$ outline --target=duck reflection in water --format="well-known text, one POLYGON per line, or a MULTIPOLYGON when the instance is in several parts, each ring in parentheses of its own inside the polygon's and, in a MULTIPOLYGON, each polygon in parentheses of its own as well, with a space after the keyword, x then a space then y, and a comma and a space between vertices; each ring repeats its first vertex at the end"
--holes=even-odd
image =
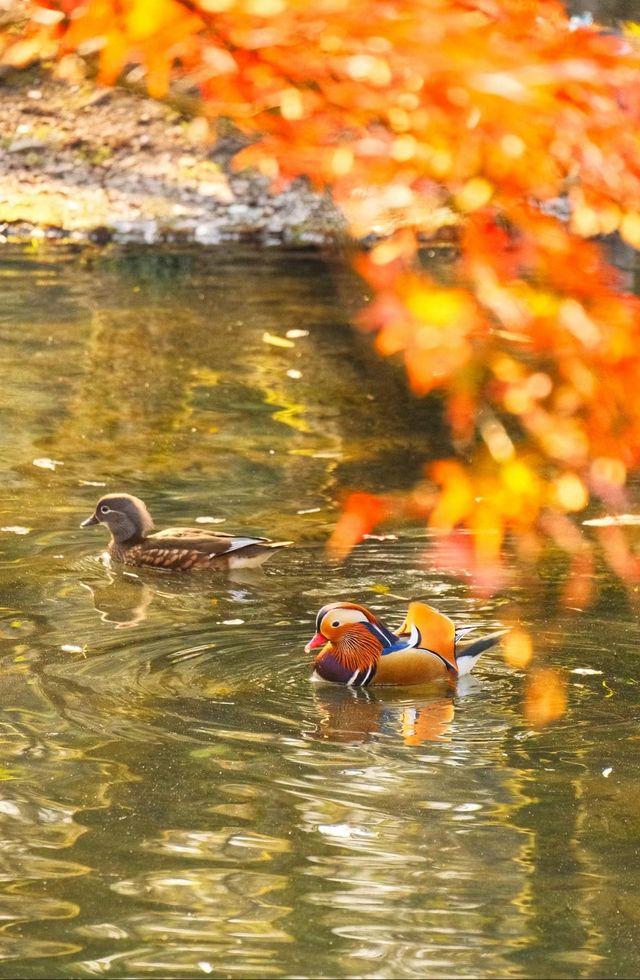
POLYGON ((377 735, 386 735, 401 738, 405 745, 419 745, 426 741, 447 740, 448 731, 454 716, 454 703, 451 697, 437 696, 414 699, 409 703, 405 695, 396 699, 388 695, 381 701, 372 691, 327 685, 317 692, 314 700, 320 716, 317 730, 305 733, 308 738, 344 743, 363 742, 370 740, 377 735))
MULTIPOLYGON (((91 594, 95 608, 103 623, 112 623, 116 629, 132 628, 140 625, 148 619, 150 608, 156 599, 163 600, 187 602, 192 598, 198 604, 204 594, 209 604, 213 601, 208 583, 205 590, 189 587, 168 589, 159 587, 156 580, 146 581, 137 573, 112 569, 110 560, 107 554, 105 564, 107 579, 99 583, 83 581, 79 584, 91 594)), ((227 574, 225 580, 226 586, 221 592, 234 602, 241 602, 247 599, 264 578, 263 569, 239 569, 227 574)))
POLYGON ((147 619, 148 609, 154 599, 155 591, 136 576, 118 576, 109 574, 107 583, 98 585, 81 582, 80 584, 91 594, 95 608, 102 622, 114 624, 115 629, 123 629, 137 626, 147 619))

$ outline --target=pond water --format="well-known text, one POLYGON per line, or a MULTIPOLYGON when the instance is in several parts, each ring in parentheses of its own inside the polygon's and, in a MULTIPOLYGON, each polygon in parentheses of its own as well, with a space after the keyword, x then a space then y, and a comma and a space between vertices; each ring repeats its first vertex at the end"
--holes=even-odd
POLYGON ((344 269, 331 269, 318 255, 246 250, 4 249, 0 260, 0 649, 2 671, 0 793, 0 977, 274 977, 331 978, 636 977, 640 923, 640 735, 638 731, 638 623, 621 590, 602 575, 598 602, 588 610, 560 613, 554 598, 563 563, 551 564, 537 580, 517 572, 508 590, 482 602, 461 582, 438 571, 423 528, 397 527, 396 538, 368 540, 341 566, 330 564, 323 550, 344 490, 406 488, 445 444, 430 406, 407 396, 402 373, 379 359, 347 324, 362 288, 344 269), (565 672, 569 710, 555 726, 534 732, 522 717, 523 674, 506 665, 498 648, 484 655, 471 678, 453 693, 373 691, 358 693, 312 685, 305 647, 319 606, 339 597, 365 602, 393 624, 402 620, 407 598, 426 597, 458 621, 495 627, 515 615, 534 633, 540 657, 565 672), (135 492, 146 501, 159 527, 211 517, 223 528, 294 540, 258 573, 185 577, 105 565, 101 557, 107 538, 104 528, 78 529, 103 491, 135 492))

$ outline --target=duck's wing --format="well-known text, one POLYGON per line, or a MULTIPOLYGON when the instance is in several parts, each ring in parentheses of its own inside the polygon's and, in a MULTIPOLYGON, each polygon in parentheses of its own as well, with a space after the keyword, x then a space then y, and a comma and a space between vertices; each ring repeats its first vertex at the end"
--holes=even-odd
POLYGON ((274 550, 291 543, 282 541, 212 532, 207 532, 194 528, 171 528, 148 536, 125 551, 122 560, 129 564, 144 565, 178 571, 194 569, 254 567, 263 563, 274 550))
POLYGON ((222 548, 227 547, 232 542, 238 540, 256 542, 267 542, 271 539, 261 537, 241 535, 235 535, 231 533, 195 527, 170 527, 147 536, 147 540, 159 540, 165 543, 167 539, 174 539, 179 542, 181 546, 188 546, 206 550, 207 544, 214 544, 222 548))
POLYGON ((414 602, 409 605, 407 615, 402 625, 397 631, 401 643, 406 641, 406 648, 411 647, 432 651, 445 661, 453 670, 457 669, 455 647, 455 627, 453 622, 446 616, 424 603, 414 602))
POLYGON ((246 536, 187 527, 176 527, 163 530, 146 537, 144 542, 164 548, 188 549, 212 557, 226 554, 255 546, 268 549, 282 547, 292 542, 277 542, 265 537, 246 536))

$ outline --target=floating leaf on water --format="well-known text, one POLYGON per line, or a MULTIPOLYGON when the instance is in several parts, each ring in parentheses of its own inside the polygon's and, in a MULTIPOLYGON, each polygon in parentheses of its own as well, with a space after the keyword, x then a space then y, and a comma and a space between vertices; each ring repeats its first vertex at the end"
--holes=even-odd
POLYGON ((72 653, 84 653, 84 647, 72 644, 63 644, 60 648, 63 652, 72 653))
POLYGON ((219 524, 224 522, 225 518, 206 516, 200 516, 195 518, 195 523, 204 524, 219 524))
POLYGON ((296 369, 289 369, 286 373, 287 376, 293 379, 299 379, 303 377, 302 372, 296 369))
POLYGON ((613 767, 607 767, 601 771, 604 778, 608 778, 608 777, 611 773, 613 771, 613 767))
POLYGON ((277 347, 286 348, 292 348, 296 346, 292 341, 285 338, 274 335, 268 332, 264 332, 262 338, 263 342, 277 347))
POLYGON ((0 531, 8 533, 12 533, 18 535, 25 535, 31 532, 31 528, 15 525, 17 526, 8 526, 0 527, 0 531))
POLYGON ((291 329, 286 331, 286 337, 293 340, 294 339, 305 337, 309 335, 309 331, 302 329, 291 329))
POLYGON ((608 515, 598 518, 588 519, 582 522, 583 525, 597 527, 619 526, 640 525, 640 515, 630 514, 622 514, 620 515, 608 515))
POLYGON ((214 756, 223 756, 232 754, 233 751, 232 746, 226 745, 220 742, 216 742, 215 744, 205 746, 192 750, 189 754, 191 758, 198 759, 205 759, 214 756))
POLYGON ((45 457, 32 460, 34 466, 45 469, 55 470, 57 466, 65 465, 63 461, 53 459, 45 457))
POLYGON ((302 450, 291 450, 291 455, 307 455, 314 459, 341 459, 343 454, 341 450, 332 450, 310 451, 306 449, 302 450))
POLYGON ((374 584, 370 586, 371 591, 381 594, 386 594, 390 592, 390 587, 384 585, 378 584, 374 584))
POLYGON ((222 621, 222 625, 239 625, 244 624, 245 620, 239 618, 237 619, 231 619, 222 621))

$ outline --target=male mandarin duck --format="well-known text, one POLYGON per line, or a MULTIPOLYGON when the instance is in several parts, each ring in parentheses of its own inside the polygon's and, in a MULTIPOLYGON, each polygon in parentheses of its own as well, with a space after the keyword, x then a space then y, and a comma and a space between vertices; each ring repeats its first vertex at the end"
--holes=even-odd
POLYGON ((273 541, 267 538, 231 535, 202 528, 176 527, 153 533, 154 524, 145 504, 137 497, 126 494, 107 494, 99 500, 93 515, 81 523, 81 528, 104 523, 112 533, 107 551, 114 560, 136 566, 147 566, 178 571, 206 569, 232 569, 260 566, 276 549, 289 545, 291 541, 273 541))
POLYGON ((365 607, 352 602, 336 602, 321 607, 316 620, 316 633, 305 648, 306 653, 322 647, 315 660, 313 678, 358 687, 388 685, 400 686, 430 683, 445 680, 452 681, 470 671, 481 653, 495 644, 507 630, 499 630, 462 646, 459 639, 476 627, 456 628, 451 620, 428 605, 418 602, 411 603, 405 620, 397 631, 393 632, 365 607))

